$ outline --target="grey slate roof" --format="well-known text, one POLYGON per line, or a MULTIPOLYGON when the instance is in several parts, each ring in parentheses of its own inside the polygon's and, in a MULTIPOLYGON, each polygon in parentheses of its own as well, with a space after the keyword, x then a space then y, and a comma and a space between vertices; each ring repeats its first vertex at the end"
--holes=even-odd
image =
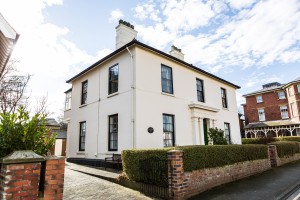
POLYGON ((57 134, 56 139, 67 139, 67 131, 63 130, 55 130, 52 132, 56 132, 57 134))
POLYGON ((46 121, 46 125, 49 126, 60 126, 58 122, 53 118, 47 118, 46 121))
POLYGON ((132 41, 121 47, 105 57, 95 63, 81 72, 65 82, 68 83, 69 83, 76 79, 82 75, 95 68, 100 64, 109 59, 120 52, 124 50, 125 50, 133 45, 137 45, 164 56, 176 61, 176 62, 180 63, 185 66, 189 68, 193 69, 207 76, 219 81, 227 84, 237 89, 240 89, 240 86, 234 84, 206 71, 199 68, 191 64, 179 59, 172 56, 171 55, 161 51, 157 49, 147 45, 135 39, 132 40, 132 41))
POLYGON ((243 95, 244 97, 249 96, 251 96, 255 94, 265 93, 271 91, 277 90, 281 90, 283 85, 285 84, 283 84, 279 86, 276 86, 268 88, 264 88, 260 90, 253 92, 243 95))

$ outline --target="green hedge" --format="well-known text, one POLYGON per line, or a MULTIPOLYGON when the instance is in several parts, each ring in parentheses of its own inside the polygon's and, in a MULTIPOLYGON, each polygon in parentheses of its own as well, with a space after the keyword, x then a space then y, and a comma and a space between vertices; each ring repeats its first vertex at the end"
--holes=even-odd
POLYGON ((268 158, 267 146, 263 145, 222 145, 218 146, 215 145, 211 146, 189 146, 179 147, 179 149, 184 150, 184 157, 183 155, 184 162, 184 171, 191 171, 206 168, 210 168, 219 167, 236 163, 240 162, 253 160, 264 159, 268 158))
POLYGON ((268 158, 267 145, 224 145, 202 146, 197 145, 193 146, 182 146, 174 148, 135 150, 125 150, 122 152, 123 170, 129 179, 133 181, 155 184, 159 186, 168 186, 167 171, 167 151, 174 149, 182 150, 184 153, 183 157, 184 163, 184 170, 187 171, 199 170, 197 169, 219 167, 232 164, 239 162, 255 160, 268 158), (158 167, 152 166, 156 163, 162 163, 160 162, 151 162, 151 160, 163 160, 162 165, 158 167), (149 160, 149 162, 145 162, 145 160, 149 160))
POLYGON ((280 141, 278 142, 271 143, 268 145, 276 145, 277 149, 278 157, 282 158, 283 157, 288 156, 292 156, 297 153, 300 153, 299 143, 298 142, 286 141, 280 141))
POLYGON ((122 151, 122 156, 123 170, 126 174, 129 179, 130 180, 134 181, 154 184, 160 186, 167 186, 168 182, 167 171, 168 173, 167 164, 167 152, 173 148, 164 148, 160 149, 130 150, 126 150, 122 151), (151 164, 151 160, 158 160, 165 161, 165 164, 156 170, 153 161, 151 164), (153 175, 157 175, 154 178, 153 175))
POLYGON ((258 138, 242 138, 242 144, 267 144, 272 142, 283 141, 295 141, 300 142, 300 136, 283 136, 285 137, 281 137, 275 138, 277 137, 265 138, 266 137, 258 138))

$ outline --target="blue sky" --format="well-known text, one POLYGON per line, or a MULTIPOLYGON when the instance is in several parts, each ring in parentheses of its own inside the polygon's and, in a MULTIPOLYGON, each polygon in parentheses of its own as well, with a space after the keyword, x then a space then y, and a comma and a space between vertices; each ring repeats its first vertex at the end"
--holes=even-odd
POLYGON ((294 0, 222 0, 218 1, 206 0, 119 0, 106 1, 92 0, 87 1, 79 0, 0 0, 0 11, 7 20, 21 36, 16 46, 12 57, 21 61, 18 65, 20 73, 33 74, 28 90, 33 104, 39 96, 48 96, 49 109, 53 112, 54 117, 61 114, 64 106, 64 91, 70 87, 65 81, 82 70, 111 52, 115 49, 115 28, 121 18, 133 24, 138 32, 137 39, 160 50, 167 52, 173 44, 182 49, 186 61, 242 87, 237 93, 238 104, 243 103, 241 95, 250 92, 260 89, 262 84, 276 81, 284 83, 300 77, 300 1, 294 0))

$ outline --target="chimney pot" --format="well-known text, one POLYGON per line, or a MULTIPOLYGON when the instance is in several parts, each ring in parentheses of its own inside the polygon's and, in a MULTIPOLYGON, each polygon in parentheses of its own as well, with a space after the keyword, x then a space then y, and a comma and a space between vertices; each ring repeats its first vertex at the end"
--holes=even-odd
POLYGON ((119 24, 116 28, 116 49, 117 49, 125 45, 130 42, 137 37, 137 32, 138 31, 134 30, 134 26, 130 24, 131 23, 125 21, 121 19, 119 20, 119 24))
POLYGON ((171 49, 169 53, 170 55, 178 59, 183 60, 184 60, 184 55, 181 51, 181 49, 177 48, 177 47, 173 45, 172 44, 171 49))

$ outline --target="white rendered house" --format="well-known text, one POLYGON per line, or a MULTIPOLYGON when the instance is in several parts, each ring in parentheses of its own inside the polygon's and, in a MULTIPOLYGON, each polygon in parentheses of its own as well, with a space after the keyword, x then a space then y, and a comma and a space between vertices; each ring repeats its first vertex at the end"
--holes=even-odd
POLYGON ((117 27, 116 50, 66 82, 72 84, 72 89, 66 91, 66 104, 65 119, 68 123, 67 158, 103 158, 113 153, 121 153, 123 149, 142 148, 161 148, 166 146, 207 144, 207 130, 211 127, 217 127, 225 131, 227 139, 236 144, 241 143, 236 96, 236 90, 240 87, 213 75, 185 62, 181 50, 173 46, 170 55, 135 40, 137 33, 132 25, 121 20, 117 27))

